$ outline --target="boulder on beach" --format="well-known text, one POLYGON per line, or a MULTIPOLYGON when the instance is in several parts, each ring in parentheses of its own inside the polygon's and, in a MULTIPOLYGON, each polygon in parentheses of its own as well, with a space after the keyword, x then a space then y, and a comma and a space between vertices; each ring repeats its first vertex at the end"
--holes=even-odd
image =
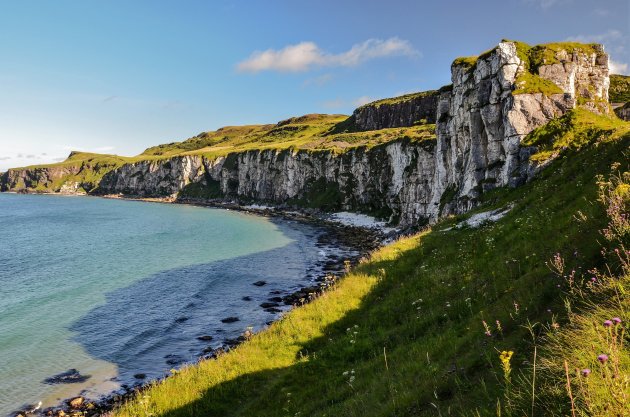
POLYGON ((92 375, 84 375, 80 374, 78 370, 73 368, 67 371, 53 376, 45 379, 43 382, 47 384, 60 384, 79 383, 84 382, 89 379, 92 375))

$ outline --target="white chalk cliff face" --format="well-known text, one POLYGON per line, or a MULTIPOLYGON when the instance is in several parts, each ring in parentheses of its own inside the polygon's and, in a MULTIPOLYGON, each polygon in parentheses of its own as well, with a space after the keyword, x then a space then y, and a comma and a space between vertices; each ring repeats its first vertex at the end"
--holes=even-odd
POLYGON ((521 140, 534 129, 565 113, 581 101, 595 111, 600 108, 595 104, 608 99, 608 57, 600 46, 593 54, 560 52, 555 55, 558 62, 540 66, 536 75, 555 84, 562 91, 554 94, 544 94, 540 92, 513 94, 514 90, 519 88, 518 77, 530 70, 519 56, 515 42, 501 42, 495 50, 478 59, 473 70, 464 65, 452 65, 452 91, 442 93, 438 104, 437 121, 436 171, 432 185, 431 212, 427 214, 432 220, 443 214, 465 212, 473 207, 482 193, 490 189, 507 185, 516 186, 528 180, 537 171, 529 164, 528 157, 535 150, 521 147, 521 140), (443 197, 448 189, 449 200, 445 202, 443 197), (443 208, 439 210, 441 200, 443 208))
MULTIPOLYGON (((254 150, 211 159, 200 156, 179 156, 164 160, 144 161, 125 165, 106 173, 96 188, 96 193, 119 193, 144 196, 171 196, 224 199, 290 206, 297 205, 334 210, 358 211, 377 214, 403 226, 409 226, 431 222, 448 213, 462 213, 474 207, 484 192, 496 187, 520 185, 532 177, 538 168, 529 163, 529 157, 535 150, 521 146, 521 140, 532 130, 565 113, 579 104, 596 111, 605 111, 608 94, 608 57, 598 45, 585 52, 554 51, 554 59, 533 69, 520 57, 515 42, 502 42, 494 50, 479 57, 473 66, 457 62, 451 67, 453 87, 441 89, 435 103, 436 139, 417 142, 402 139, 370 148, 353 148, 340 153, 329 151, 254 150), (537 92, 522 85, 524 73, 553 83, 551 92, 537 92)), ((401 120, 419 120, 427 111, 424 101, 422 106, 379 106, 378 111, 362 110, 365 114, 376 114, 370 120, 370 129, 391 127, 378 122, 400 124, 401 120), (415 107, 424 112, 416 117, 408 112, 415 107), (404 110, 404 115, 395 114, 404 110)), ((11 178, 2 185, 3 190, 11 190, 30 181, 35 174, 26 170, 11 172, 11 178)))

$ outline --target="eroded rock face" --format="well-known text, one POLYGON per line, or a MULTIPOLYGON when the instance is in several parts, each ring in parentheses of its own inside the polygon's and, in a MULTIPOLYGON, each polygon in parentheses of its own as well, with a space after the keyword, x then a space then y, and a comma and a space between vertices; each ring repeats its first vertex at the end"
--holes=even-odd
POLYGON ((539 92, 515 94, 518 76, 531 70, 519 56, 514 42, 502 42, 493 52, 479 58, 474 68, 463 65, 453 65, 452 70, 453 91, 441 93, 437 113, 437 155, 436 169, 432 190, 432 220, 443 214, 465 212, 474 206, 483 192, 496 187, 507 186, 516 186, 528 180, 536 172, 535 168, 529 165, 528 159, 533 150, 521 147, 520 142, 529 132, 572 109, 579 101, 595 110, 604 109, 598 102, 607 100, 608 88, 608 57, 600 48, 595 54, 559 52, 556 57, 560 62, 539 66, 537 76, 553 82, 563 93, 545 94, 539 92))
POLYGON ((101 193, 119 193, 145 196, 156 195, 174 195, 193 182, 200 182, 207 186, 210 182, 217 186, 222 197, 230 199, 238 198, 278 204, 291 204, 320 207, 325 209, 361 210, 376 213, 400 220, 404 225, 425 222, 431 181, 434 170, 434 140, 418 143, 400 140, 369 149, 357 148, 339 154, 329 151, 306 152, 298 151, 255 150, 213 159, 198 157, 175 158, 165 161, 142 162, 126 165, 105 175, 99 189, 101 193))
POLYGON ((0 191, 18 191, 16 192, 31 190, 49 190, 57 192, 63 191, 68 193, 70 189, 78 190, 81 184, 66 184, 63 180, 66 176, 77 175, 80 171, 81 167, 75 166, 55 166, 57 167, 25 168, 11 169, 0 176, 0 191))
MULTIPOLYGON (((438 92, 419 96, 418 100, 394 100, 392 104, 361 107, 352 117, 361 130, 413 125, 423 116, 436 123, 437 139, 417 143, 402 139, 370 148, 360 147, 337 153, 331 151, 253 150, 211 159, 200 156, 184 156, 126 164, 105 174, 95 191, 99 193, 119 193, 143 196, 169 196, 235 199, 290 206, 299 205, 334 210, 360 211, 379 215, 406 226, 435 221, 444 214, 465 212, 475 206, 483 193, 496 187, 520 185, 532 177, 540 168, 529 163, 529 157, 536 149, 521 146, 522 139, 532 130, 565 113, 579 104, 596 111, 608 111, 608 57, 601 47, 591 47, 575 52, 554 49, 553 60, 539 62, 534 70, 513 42, 502 42, 494 50, 479 57, 473 65, 458 61, 451 68, 453 85, 438 92), (523 74, 544 85, 547 89, 528 87, 523 80, 523 74), (206 193, 189 194, 192 185, 206 193)), ((33 189, 38 184, 51 184, 68 174, 61 166, 47 169, 12 170, 4 174, 3 190, 33 189)))
POLYGON ((420 123, 435 123, 437 105, 439 97, 438 90, 429 92, 400 97, 391 103, 385 102, 376 102, 360 107, 354 111, 351 120, 357 130, 362 131, 377 130, 387 128, 404 127, 413 126, 420 123))
POLYGON ((203 173, 203 164, 201 156, 183 156, 160 160, 143 161, 125 165, 104 175, 98 187, 98 193, 119 193, 137 196, 174 196, 187 185, 200 180, 203 173))

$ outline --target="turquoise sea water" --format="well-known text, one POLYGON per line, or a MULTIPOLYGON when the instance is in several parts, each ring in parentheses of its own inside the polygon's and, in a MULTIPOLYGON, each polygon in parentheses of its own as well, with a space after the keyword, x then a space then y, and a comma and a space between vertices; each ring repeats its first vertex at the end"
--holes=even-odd
POLYGON ((83 390, 93 396, 137 381, 134 375, 144 373, 149 378, 162 377, 170 369, 195 360, 204 348, 220 344, 221 338, 238 336, 248 325, 258 329, 275 316, 258 306, 270 297, 270 292, 283 293, 304 283, 307 273, 325 252, 315 245, 319 231, 310 226, 223 210, 185 206, 78 197, 0 194, 0 415, 4 415, 27 403, 42 401, 48 406, 83 390), (42 380, 71 368, 92 376, 83 384, 46 385, 42 380), (240 317, 238 322, 223 325, 221 319, 232 316, 240 317), (197 340, 200 335, 213 335, 213 342, 197 340), (267 281, 267 285, 259 287, 251 284, 259 280, 267 281), (251 296, 251 301, 242 300, 242 296, 251 296))

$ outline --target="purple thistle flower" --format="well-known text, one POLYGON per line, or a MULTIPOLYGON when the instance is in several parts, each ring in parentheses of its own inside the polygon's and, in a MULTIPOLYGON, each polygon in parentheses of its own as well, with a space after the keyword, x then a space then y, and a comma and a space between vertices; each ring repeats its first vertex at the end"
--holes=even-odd
POLYGON ((597 278, 596 277, 592 277, 591 280, 592 282, 596 282, 597 278))
POLYGON ((603 327, 611 327, 613 323, 611 320, 608 320, 604 321, 603 325, 605 326, 603 327))
POLYGON ((615 317, 610 320, 616 325, 620 324, 622 321, 619 317, 615 317))
POLYGON ((609 358, 608 355, 604 354, 600 354, 597 358, 599 362, 603 363, 602 364, 608 361, 609 358))
POLYGON ((582 370, 581 373, 584 377, 587 377, 591 372, 591 370, 587 368, 586 368, 582 370))

